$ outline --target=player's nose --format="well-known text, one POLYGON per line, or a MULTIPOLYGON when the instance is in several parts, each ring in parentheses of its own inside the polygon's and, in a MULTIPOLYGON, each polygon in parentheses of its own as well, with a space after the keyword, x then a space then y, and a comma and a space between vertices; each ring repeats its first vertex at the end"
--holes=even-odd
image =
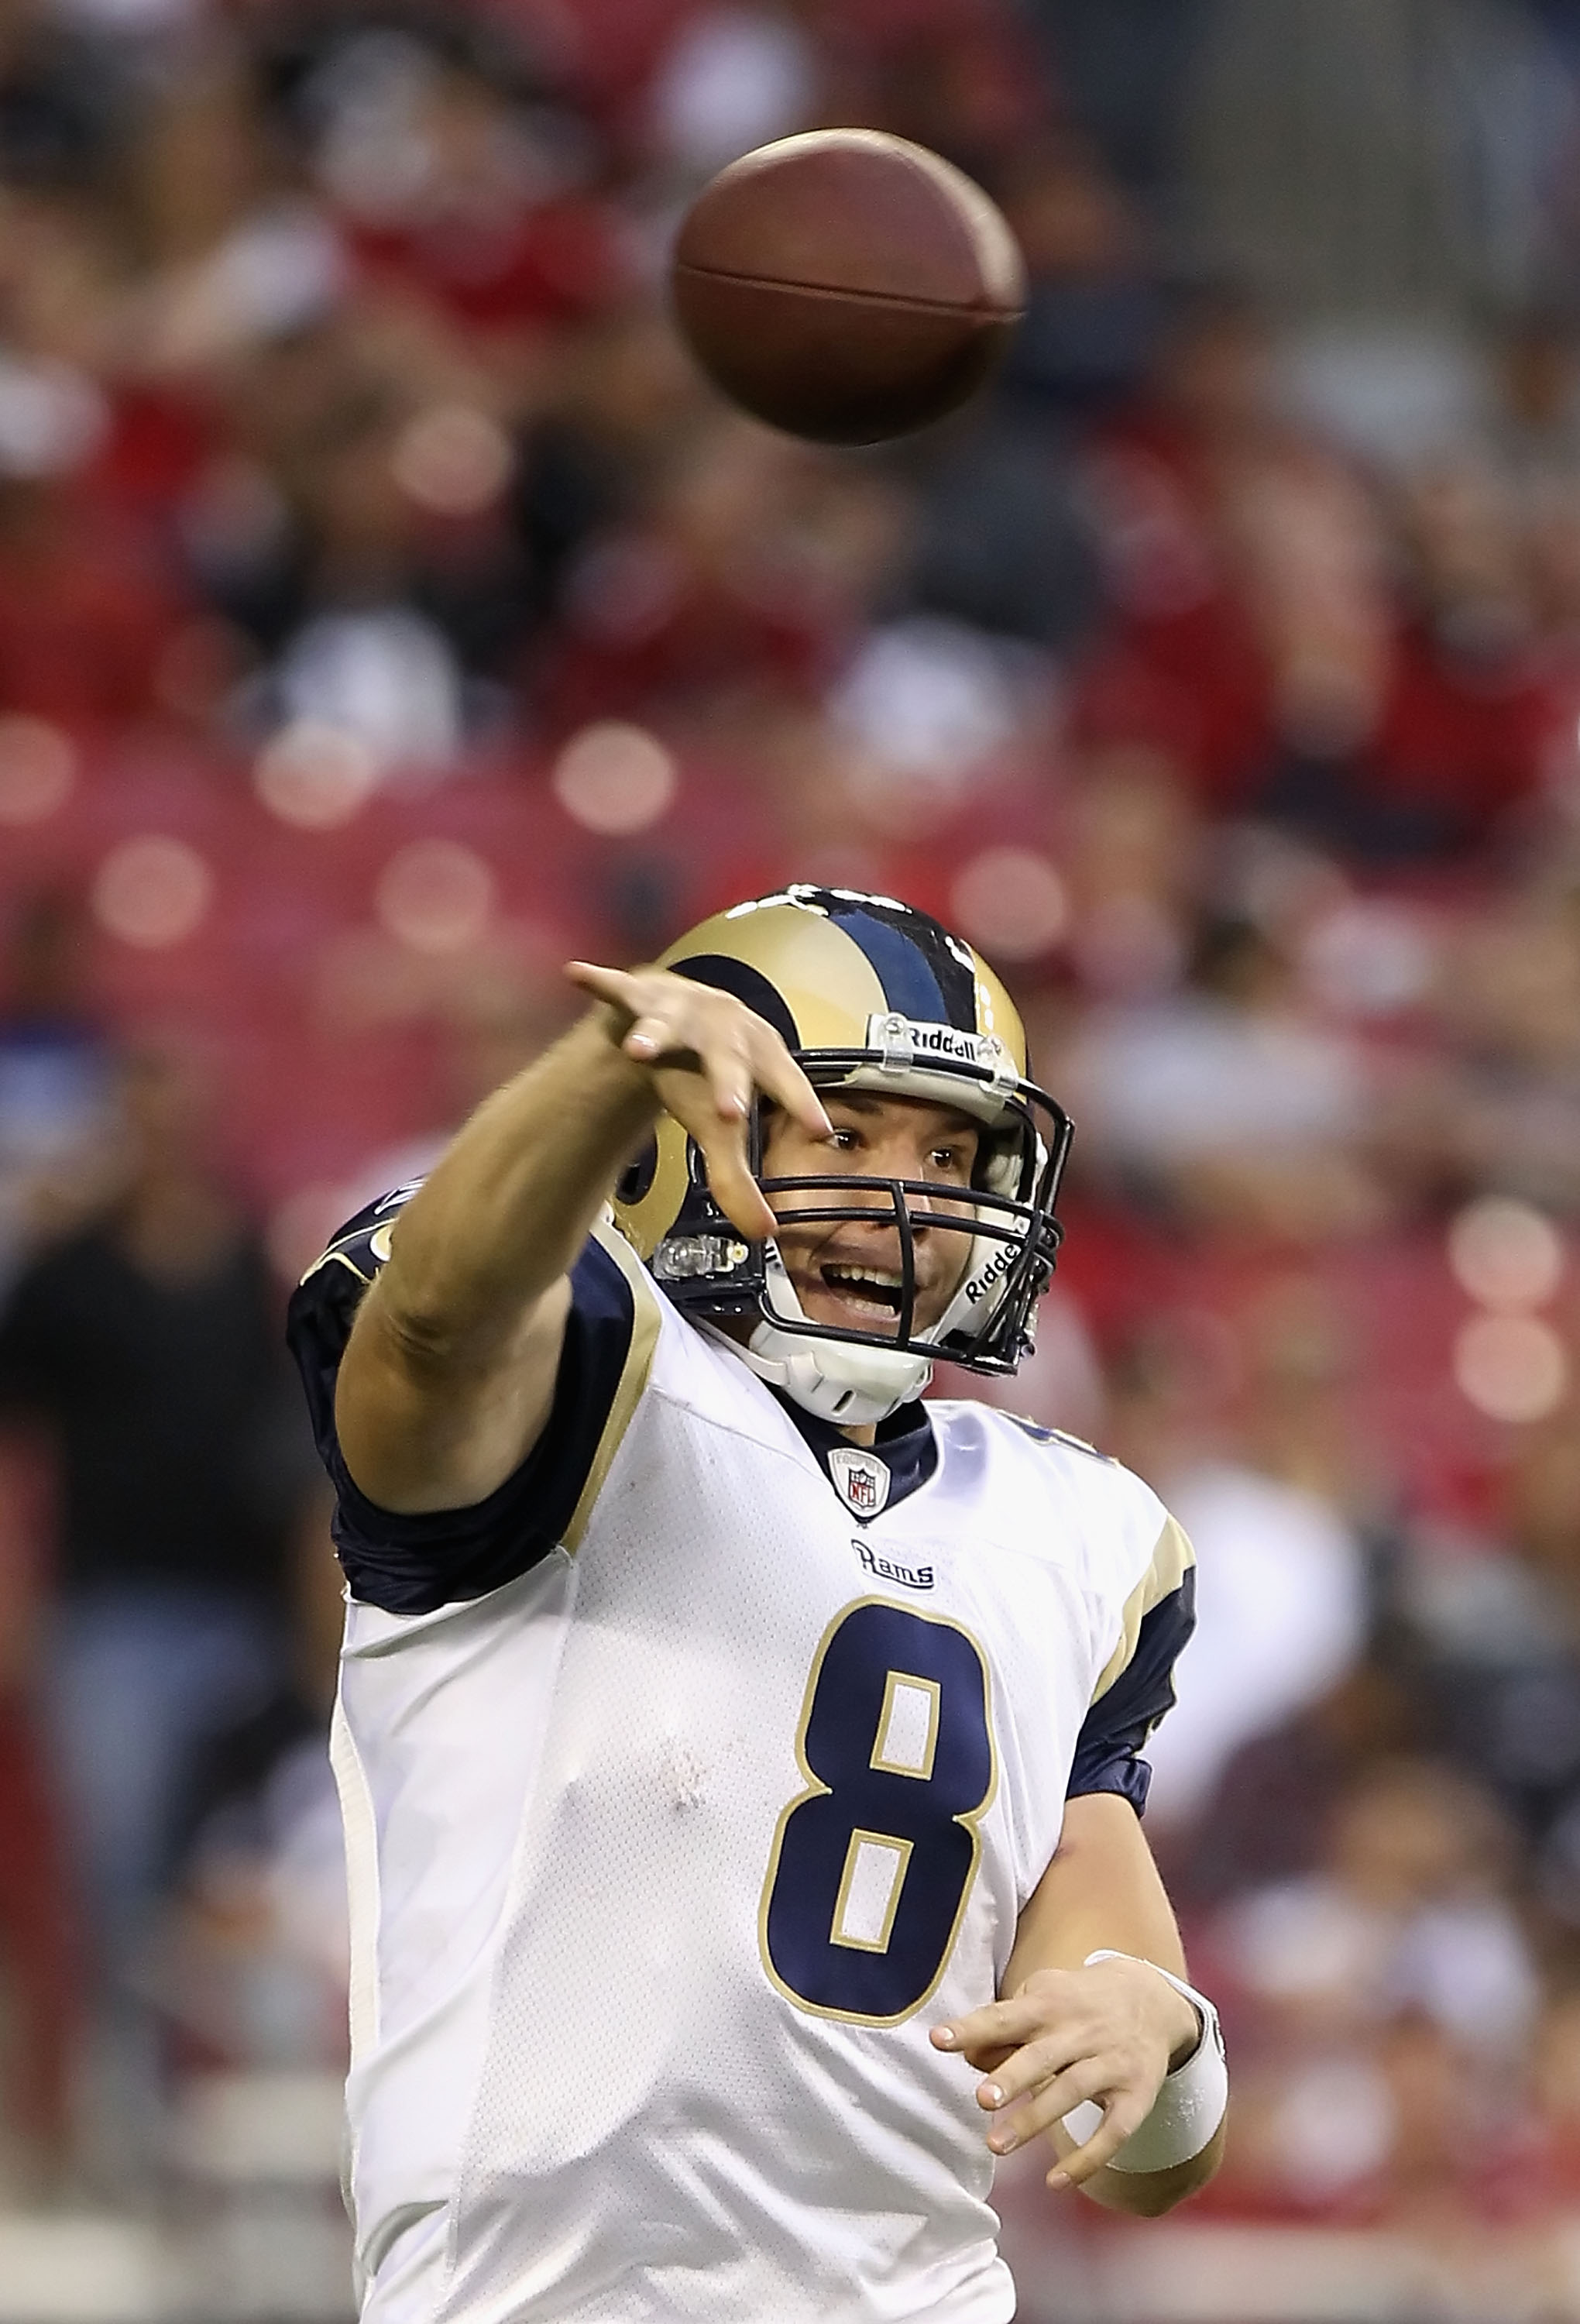
POLYGON ((919 1143, 904 1130, 897 1130, 887 1137, 874 1139, 865 1167, 869 1175, 891 1180, 919 1182, 926 1176, 932 1148, 927 1142, 919 1143))

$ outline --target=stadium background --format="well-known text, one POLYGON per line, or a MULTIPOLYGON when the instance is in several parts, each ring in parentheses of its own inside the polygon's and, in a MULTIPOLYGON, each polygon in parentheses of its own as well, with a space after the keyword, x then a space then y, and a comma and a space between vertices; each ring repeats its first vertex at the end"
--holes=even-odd
MULTIPOLYGON (((437 8, 177 0, 5 0, 0 10, 0 1281, 179 1153, 170 1201, 236 1204, 265 1238, 277 1301, 338 1217, 421 1164, 464 1107, 565 1021, 564 956, 633 960, 719 903, 799 877, 905 896, 978 940, 1017 988, 1041 1074, 1079 1121, 1066 1258, 1017 1406, 1116 1450, 1165 1491, 1201 1549, 1203 1622, 1158 1759, 1153 1830, 1236 2061, 1236 2139, 1222 2180, 1180 2220, 1123 2228, 1006 2174, 1006 2226, 1028 2323, 1580 2317, 1580 8, 1568 0, 502 0, 437 8), (699 386, 663 320, 663 257, 679 208, 715 166, 768 136, 837 121, 881 125, 938 147, 997 195, 1028 255, 1030 315, 993 395, 930 436, 868 455, 824 455, 736 420, 699 386)), ((320 1504, 293 1447, 289 1646, 165 1801, 172 1846, 122 1996, 111 1997, 43 1702, 74 1593, 51 1549, 51 1439, 16 1413, 0 1457, 0 2319, 17 2324, 345 2315, 345 2246, 334 2189, 344 1949, 320 1737, 335 1622, 320 1504), (106 2071, 129 2009, 144 2042, 140 2079, 106 2071)))

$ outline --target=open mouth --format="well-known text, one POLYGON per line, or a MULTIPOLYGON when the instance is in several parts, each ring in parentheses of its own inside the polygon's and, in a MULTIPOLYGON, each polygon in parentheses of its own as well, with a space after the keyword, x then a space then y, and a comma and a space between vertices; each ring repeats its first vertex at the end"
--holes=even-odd
POLYGON ((818 1271, 824 1286, 845 1305, 855 1311, 887 1320, 896 1317, 901 1309, 904 1278, 900 1272, 827 1263, 818 1271))

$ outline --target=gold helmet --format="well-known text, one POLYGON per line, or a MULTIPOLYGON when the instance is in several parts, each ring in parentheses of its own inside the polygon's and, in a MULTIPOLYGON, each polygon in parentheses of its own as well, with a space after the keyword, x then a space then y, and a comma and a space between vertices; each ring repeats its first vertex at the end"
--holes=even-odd
MULTIPOLYGON (((935 1185, 834 1174, 761 1180, 782 1224, 872 1217, 886 1198, 898 1231, 902 1274, 892 1334, 816 1324, 804 1314, 775 1244, 748 1244, 710 1196, 700 1150, 667 1114, 616 1189, 615 1221, 675 1302, 706 1323, 756 1318, 744 1355, 754 1370, 822 1417, 852 1425, 877 1420, 923 1388, 937 1358, 984 1373, 1012 1373, 1033 1344, 1034 1307, 1053 1269, 1061 1231, 1052 1210, 1072 1131, 1064 1111, 1027 1079, 1024 1027, 1003 985, 978 954, 925 914, 887 898, 799 884, 710 918, 667 949, 660 965, 733 994, 775 1028, 814 1085, 929 1100, 972 1116, 982 1125, 970 1211, 938 1209, 935 1185), (926 1335, 914 1332, 914 1227, 963 1234, 970 1240, 954 1300, 926 1335)), ((753 1167, 760 1178, 761 1120, 753 1116, 753 1167)))

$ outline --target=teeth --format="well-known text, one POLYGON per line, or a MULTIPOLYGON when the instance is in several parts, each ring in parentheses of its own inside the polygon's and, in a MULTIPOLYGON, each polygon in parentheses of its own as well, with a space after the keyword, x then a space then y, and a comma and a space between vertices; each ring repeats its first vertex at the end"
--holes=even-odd
POLYGON ((821 1269, 824 1284, 838 1295, 848 1310, 891 1323, 899 1312, 904 1299, 904 1277, 897 1271, 873 1267, 829 1264, 821 1269))

